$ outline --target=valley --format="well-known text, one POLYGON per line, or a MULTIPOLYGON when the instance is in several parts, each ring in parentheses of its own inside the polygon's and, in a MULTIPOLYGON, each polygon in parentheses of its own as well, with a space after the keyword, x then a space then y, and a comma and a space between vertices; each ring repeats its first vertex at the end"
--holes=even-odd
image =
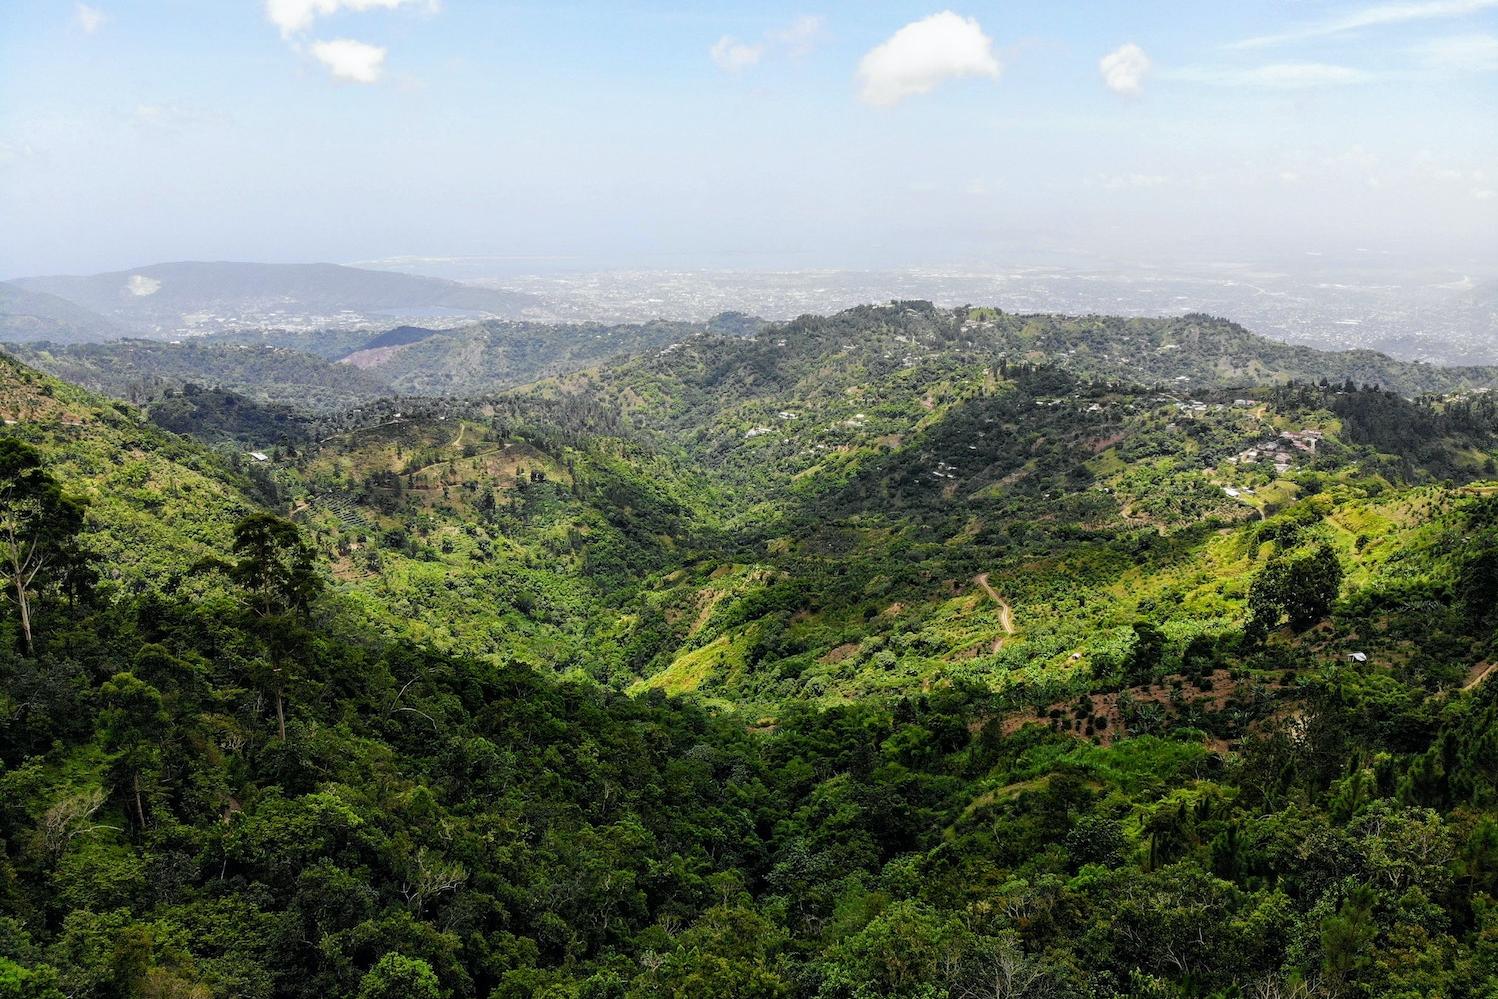
POLYGON ((445 3, 438 0, 4 0, 0 23, 0 999, 1498 999, 1498 65, 1497 0, 1091 4, 445 3))
POLYGON ((76 539, 56 542, 79 567, 35 589, 35 653, 10 640, 1 658, 0 814, 5 840, 0 972, 68 994, 121 995, 110 982, 145 981, 199 996, 354 994, 393 947, 443 996, 855 995, 838 981, 880 982, 878 996, 974 987, 994 959, 1024 968, 1052 994, 1201 995, 1306 982, 1437 981, 1457 995, 1484 976, 1492 835, 1498 423, 1491 368, 1448 369, 1281 346, 1209 317, 1149 321, 1034 316, 898 302, 779 324, 625 328, 608 337, 628 349, 586 347, 528 367, 529 340, 579 335, 506 324, 355 340, 296 344, 114 344, 20 349, 0 367, 0 416, 82 512, 76 539), (1337 937, 1345 878, 1375 885, 1367 932, 1386 942, 1367 962, 1337 937), (31 364, 132 397, 119 402, 31 368, 31 364), (1415 900, 1444 921, 1416 934, 1415 900))
MULTIPOLYGON (((208 995, 309 995, 353 988, 359 971, 297 950, 294 919, 351 949, 377 935, 428 966, 442 996, 725 995, 819 995, 841 974, 893 983, 882 940, 929 948, 921 976, 969 975, 1000 953, 1060 992, 1268 980, 1336 968, 1328 880, 1383 871, 1454 915, 1446 933, 1414 945, 1395 895, 1377 924, 1399 940, 1388 960, 1467 982, 1486 957, 1462 891, 1479 891, 1492 796, 1494 535, 1495 373, 1286 348, 1214 321, 1078 321, 897 303, 747 330, 672 329, 669 343, 594 359, 497 391, 388 397, 385 383, 292 347, 141 344, 18 352, 26 361, 135 389, 137 409, 6 360, 0 398, 8 436, 29 444, 82 510, 83 589, 36 590, 38 653, 4 657, 6 894, 36 972, 73 985, 129 974, 79 950, 85 938, 154 925, 180 943, 147 945, 150 975, 208 995), (244 533, 259 510, 285 525, 316 585, 270 620, 240 610, 244 533), (1374 824, 1437 843, 1464 882, 1371 845, 1374 824), (367 900, 347 915, 312 915, 313 878, 353 879, 367 900), (218 943, 198 929, 209 912, 268 932, 218 943), (1338 854, 1283 861, 1307 835, 1341 843, 1338 854), (153 887, 141 867, 172 855, 181 887, 153 887), (163 750, 129 749, 130 716, 163 750), (149 720, 120 693, 130 682, 156 707, 149 720), (1294 931, 1281 939, 1251 928, 1272 915, 1294 931), (1172 940, 1205 918, 1213 941, 1172 940)), ((446 347, 408 360, 413 389, 447 368, 446 347)), ((415 347, 455 335, 395 333, 415 347)))

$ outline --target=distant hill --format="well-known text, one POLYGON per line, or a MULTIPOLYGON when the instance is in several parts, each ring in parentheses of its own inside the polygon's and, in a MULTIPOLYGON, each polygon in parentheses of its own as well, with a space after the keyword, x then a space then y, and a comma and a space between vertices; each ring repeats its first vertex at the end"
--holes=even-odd
POLYGON ((725 313, 704 323, 661 321, 638 324, 554 324, 490 321, 439 331, 404 326, 376 337, 341 359, 347 364, 377 375, 404 393, 423 395, 469 395, 493 392, 621 357, 656 351, 704 333, 740 339, 752 336, 766 324, 738 313, 725 313))
MULTIPOLYGON (((765 407, 764 419, 812 400, 863 398, 868 387, 890 379, 930 377, 971 364, 1052 364, 1083 378, 1134 385, 1172 394, 1204 390, 1250 394, 1288 382, 1372 385, 1409 397, 1498 387, 1498 367, 1451 368, 1396 360, 1373 351, 1325 352, 1260 337, 1227 320, 1202 315, 1129 319, 1097 316, 1017 315, 990 309, 941 309, 923 301, 854 308, 832 316, 806 316, 792 322, 768 326, 751 338, 701 337, 670 350, 618 360, 594 371, 559 377, 557 386, 540 388, 614 403, 639 425, 655 428, 695 427, 743 403, 765 407)), ((392 381, 412 376, 385 371, 392 381)))
POLYGON ((963 330, 979 343, 991 343, 1004 352, 1053 356, 1082 373, 1125 379, 1141 384, 1171 384, 1194 388, 1240 386, 1280 382, 1290 379, 1344 381, 1378 385, 1407 396, 1498 386, 1498 366, 1445 367, 1396 359, 1373 350, 1329 351, 1289 344, 1259 335, 1230 320, 1198 313, 1168 318, 1125 318, 1105 316, 1018 315, 971 309, 961 320, 963 330))
POLYGON ((110 343, 55 346, 48 344, 10 346, 9 352, 27 364, 88 389, 138 403, 157 398, 167 389, 179 389, 189 384, 228 389, 263 403, 293 405, 304 411, 316 412, 342 408, 391 393, 389 385, 376 376, 346 365, 335 365, 320 357, 281 347, 215 344, 192 341, 180 344, 129 338, 110 343))
POLYGON ((263 322, 278 316, 313 317, 349 312, 362 315, 408 311, 513 315, 530 300, 523 294, 470 286, 436 278, 326 264, 272 264, 225 262, 176 262, 88 276, 23 277, 11 283, 25 290, 55 296, 139 329, 163 329, 238 319, 263 322))
POLYGON ((122 333, 121 325, 106 317, 65 299, 43 292, 30 290, 11 283, 0 282, 0 341, 19 342, 45 340, 57 343, 76 343, 110 339, 122 333))
POLYGON ((437 333, 437 330, 413 326, 400 326, 382 333, 367 341, 361 349, 368 349, 393 346, 402 346, 417 342, 437 333))

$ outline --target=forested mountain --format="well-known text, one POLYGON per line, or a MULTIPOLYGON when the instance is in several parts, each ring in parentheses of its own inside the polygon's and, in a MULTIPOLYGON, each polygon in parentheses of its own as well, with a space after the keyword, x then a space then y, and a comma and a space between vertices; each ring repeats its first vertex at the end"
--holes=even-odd
POLYGON ((763 325, 747 317, 726 314, 704 323, 666 322, 614 325, 487 322, 438 331, 405 329, 404 335, 377 337, 342 358, 343 362, 379 376, 403 393, 414 395, 471 395, 502 390, 625 355, 659 349, 696 335, 749 336, 763 325))
POLYGON ((57 347, 47 344, 9 346, 14 357, 69 382, 139 404, 187 384, 228 389, 263 402, 293 404, 307 411, 322 412, 349 407, 391 393, 391 386, 376 375, 295 350, 277 346, 228 344, 191 340, 173 343, 155 340, 129 339, 106 343, 57 347))
POLYGON ((471 395, 494 392, 705 334, 749 336, 763 324, 746 317, 726 314, 703 324, 662 322, 633 325, 557 325, 490 321, 442 330, 403 326, 375 333, 354 330, 276 331, 222 334, 171 341, 132 339, 62 346, 47 343, 11 345, 11 354, 65 380, 138 403, 185 384, 226 388, 266 403, 290 403, 318 413, 352 406, 397 393, 416 396, 471 395))
POLYGON ((780 377, 802 377, 801 365, 841 368, 850 359, 874 379, 919 358, 924 364, 991 362, 1057 364, 1082 376, 1178 390, 1270 384, 1293 380, 1375 385, 1409 396, 1498 386, 1498 369, 1448 368, 1398 361, 1370 351, 1323 352, 1261 338, 1230 322, 1203 316, 1163 319, 1009 315, 985 309, 943 310, 915 302, 771 325, 740 314, 724 314, 702 324, 677 322, 613 325, 565 325, 491 321, 443 329, 403 326, 375 333, 357 330, 272 330, 223 333, 171 343, 135 340, 67 347, 17 347, 15 355, 61 378, 137 402, 186 383, 229 389, 263 402, 288 402, 323 411, 370 401, 385 395, 464 397, 493 393, 603 364, 604 377, 612 382, 655 364, 667 371, 678 359, 708 353, 722 370, 773 366, 780 377), (338 362, 337 371, 318 361, 338 362))
POLYGON ((5 360, 0 365, 0 547, 47 556, 12 592, 0 672, 0 996, 675 997, 1486 996, 1498 981, 1498 688, 1490 679, 1498 626, 1498 414, 1483 371, 1450 372, 1359 355, 1280 354, 1220 320, 1057 319, 902 303, 721 336, 689 328, 638 354, 500 393, 501 372, 548 356, 498 325, 387 337, 403 389, 426 377, 448 398, 371 400, 337 414, 262 405, 208 384, 153 397, 141 412, 5 360))
POLYGON ((122 334, 122 327, 114 321, 59 297, 41 292, 29 290, 7 282, 0 282, 0 342, 22 342, 43 340, 61 344, 107 340, 122 334))
MULTIPOLYGON (((809 366, 832 366, 849 357, 877 376, 918 362, 941 363, 947 358, 1055 364, 1084 376, 1173 389, 1227 388, 1271 384, 1293 380, 1377 385, 1405 396, 1498 388, 1498 367, 1449 368, 1395 360, 1372 351, 1322 351, 1289 345, 1250 333, 1233 322, 1202 315, 1168 318, 1078 317, 1010 314, 988 309, 939 309, 925 301, 857 308, 829 317, 810 316, 768 327, 746 342, 696 345, 696 350, 713 355, 715 367, 726 373, 737 369, 752 381, 755 371, 774 369, 778 377, 801 377, 809 366)), ((657 367, 669 370, 675 359, 664 354, 657 367)), ((637 359, 634 369, 650 365, 649 359, 637 359)))
POLYGON ((503 315, 515 314, 529 299, 524 295, 471 286, 435 278, 325 264, 273 264, 192 261, 154 264, 131 270, 84 276, 54 276, 17 278, 11 283, 25 290, 53 295, 137 329, 170 329, 189 324, 196 315, 232 320, 239 316, 300 315, 329 315, 346 311, 361 314, 403 310, 440 309, 503 315))

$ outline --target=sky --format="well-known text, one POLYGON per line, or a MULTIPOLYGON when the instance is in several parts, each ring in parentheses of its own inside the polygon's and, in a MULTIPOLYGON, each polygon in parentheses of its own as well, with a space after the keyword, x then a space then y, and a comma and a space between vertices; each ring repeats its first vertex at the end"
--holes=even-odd
POLYGON ((180 259, 289 261, 486 258, 498 269, 683 268, 766 269, 905 267, 1046 260, 1156 262, 1271 259, 1364 251, 1498 272, 1498 0, 1396 0, 1329 4, 1320 0, 904 2, 504 2, 445 0, 5 0, 0 6, 0 276, 94 272, 180 259))

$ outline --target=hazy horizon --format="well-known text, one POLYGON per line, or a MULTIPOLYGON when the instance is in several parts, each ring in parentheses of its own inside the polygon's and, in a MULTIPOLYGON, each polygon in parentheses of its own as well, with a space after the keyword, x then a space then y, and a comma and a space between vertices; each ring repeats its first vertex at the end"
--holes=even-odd
POLYGON ((1181 3, 1053 5, 767 4, 506 7, 428 0, 277 0, 170 6, 127 0, 23 0, 7 7, 0 52, 0 273, 13 276, 126 269, 164 260, 387 261, 393 258, 495 258, 511 273, 629 269, 859 270, 1063 263, 1069 266, 1158 265, 1377 258, 1410 270, 1498 271, 1498 0, 1415 0, 1403 3, 1258 3, 1211 9, 1181 3))

